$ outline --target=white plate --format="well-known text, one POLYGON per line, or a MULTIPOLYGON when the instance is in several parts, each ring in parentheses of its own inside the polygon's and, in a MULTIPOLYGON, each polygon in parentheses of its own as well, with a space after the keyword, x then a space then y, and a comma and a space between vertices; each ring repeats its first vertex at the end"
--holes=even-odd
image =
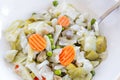
MULTIPOLYGON (((4 36, 4 32, 3 34, 4 29, 10 25, 11 23, 12 22, 17 19, 28 19, 26 18, 30 17, 31 13, 36 12, 40 12, 45 10, 49 8, 51 4, 51 0, 0 0, 0 31, 2 34, 0 33, 0 80, 22 80, 17 78, 19 78, 12 70, 12 69, 9 64, 5 62, 4 57, 6 50, 10 49, 9 48, 8 44, 5 39, 4 36)), ((118 9, 115 11, 104 20, 103 23, 100 24, 100 28, 102 33, 103 34, 107 37, 108 43, 108 47, 107 51, 108 53, 108 57, 102 62, 98 68, 96 68, 96 74, 93 80, 115 80, 118 75, 118 73, 120 73, 120 36, 120 9, 118 9)), ((94 16, 95 14, 99 17, 104 12, 111 6, 116 3, 117 0, 65 0, 70 3, 71 3, 79 10, 87 11, 88 12, 94 16)), ((62 1, 64 0, 59 0, 62 1)))

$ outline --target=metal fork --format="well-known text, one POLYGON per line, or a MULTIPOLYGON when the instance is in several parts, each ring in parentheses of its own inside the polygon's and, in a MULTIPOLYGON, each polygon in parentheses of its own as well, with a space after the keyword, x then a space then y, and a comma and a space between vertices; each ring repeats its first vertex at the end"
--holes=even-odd
POLYGON ((99 24, 111 13, 119 7, 120 7, 120 1, 117 2, 117 3, 110 8, 101 16, 97 19, 98 24, 99 24))

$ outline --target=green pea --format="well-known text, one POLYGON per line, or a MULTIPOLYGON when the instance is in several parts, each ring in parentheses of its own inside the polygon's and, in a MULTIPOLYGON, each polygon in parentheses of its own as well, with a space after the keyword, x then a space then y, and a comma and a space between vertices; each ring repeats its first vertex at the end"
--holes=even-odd
POLYGON ((52 49, 55 49, 56 48, 55 45, 51 45, 52 49))
POLYGON ((52 39, 50 39, 51 44, 55 43, 54 42, 54 40, 52 39))
POLYGON ((61 70, 55 70, 54 73, 55 74, 60 76, 61 74, 61 70))
POLYGON ((47 54, 47 56, 51 57, 53 53, 50 51, 48 51, 47 54))
POLYGON ((48 34, 47 36, 51 39, 52 38, 52 34, 48 34))
POLYGON ((53 1, 53 6, 57 7, 56 6, 58 5, 58 1, 56 0, 53 1))

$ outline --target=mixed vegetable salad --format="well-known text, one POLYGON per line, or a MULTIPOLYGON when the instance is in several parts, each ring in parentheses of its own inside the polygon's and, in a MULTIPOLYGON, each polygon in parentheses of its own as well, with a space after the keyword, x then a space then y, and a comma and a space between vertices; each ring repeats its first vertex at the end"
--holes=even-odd
POLYGON ((53 1, 53 6, 48 10, 42 13, 33 13, 32 16, 28 19, 24 21, 25 20, 17 20, 15 21, 6 29, 5 34, 7 40, 10 44, 11 48, 11 50, 7 51, 7 53, 5 57, 6 60, 14 65, 14 71, 24 80, 92 80, 92 79, 95 74, 95 73, 94 69, 99 65, 102 60, 102 58, 101 54, 106 51, 106 38, 99 33, 98 23, 97 23, 95 19, 90 17, 87 13, 81 13, 76 10, 71 4, 63 3, 59 4, 58 1, 53 1))

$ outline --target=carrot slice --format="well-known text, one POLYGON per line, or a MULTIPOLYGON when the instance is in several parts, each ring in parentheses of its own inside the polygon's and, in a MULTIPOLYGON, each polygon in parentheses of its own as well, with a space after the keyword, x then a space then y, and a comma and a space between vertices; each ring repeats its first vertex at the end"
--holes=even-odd
POLYGON ((64 16, 60 17, 58 20, 58 24, 65 28, 66 28, 70 25, 70 21, 68 17, 64 16))
POLYGON ((75 55, 75 51, 73 46, 67 46, 63 48, 62 51, 59 56, 60 63, 65 66, 69 65, 74 59, 75 55))
POLYGON ((41 51, 45 49, 46 47, 46 42, 44 38, 38 34, 32 34, 28 39, 29 44, 33 50, 37 51, 41 51))

